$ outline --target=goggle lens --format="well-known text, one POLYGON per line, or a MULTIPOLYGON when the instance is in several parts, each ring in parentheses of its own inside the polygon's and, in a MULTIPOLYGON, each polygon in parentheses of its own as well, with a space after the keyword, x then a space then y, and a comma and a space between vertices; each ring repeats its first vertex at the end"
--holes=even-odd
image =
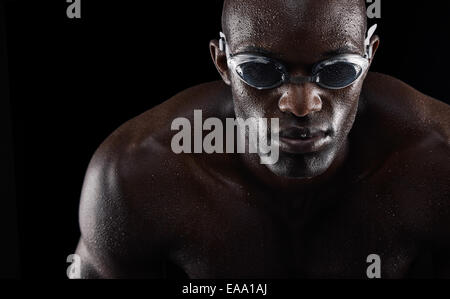
POLYGON ((274 64, 269 62, 268 63, 258 62, 248 62, 237 66, 236 71, 243 81, 253 87, 261 89, 266 89, 273 88, 280 85, 283 81, 283 73, 281 69, 274 64))
POLYGON ((334 89, 339 89, 347 87, 353 83, 358 79, 362 72, 362 68, 358 65, 346 62, 337 62, 328 65, 319 70, 316 75, 318 78, 318 84, 324 87, 334 89))
MULTIPOLYGON (((280 86, 285 80, 285 73, 282 67, 272 62, 260 62, 253 61, 242 63, 236 67, 236 72, 245 83, 253 87, 260 89, 270 89, 280 86)), ((348 62, 336 61, 338 62, 330 63, 316 71, 314 75, 315 80, 321 87, 332 89, 339 89, 347 87, 356 81, 363 71, 362 67, 356 64, 348 62)))

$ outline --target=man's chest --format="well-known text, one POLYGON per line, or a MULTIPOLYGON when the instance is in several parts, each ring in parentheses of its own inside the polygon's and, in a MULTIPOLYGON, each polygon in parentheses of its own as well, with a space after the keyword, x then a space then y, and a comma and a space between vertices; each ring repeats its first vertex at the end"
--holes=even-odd
POLYGON ((383 198, 376 194, 364 194, 357 191, 337 194, 333 197, 302 199, 300 195, 297 201, 280 202, 286 198, 278 198, 260 191, 251 189, 245 193, 221 192, 208 196, 203 194, 195 209, 191 209, 190 219, 178 235, 177 246, 172 253, 172 259, 190 278, 367 278, 367 269, 376 262, 382 275, 386 278, 398 278, 408 276, 414 269, 417 260, 422 260, 423 249, 416 239, 415 234, 405 227, 395 206, 388 207, 382 204, 393 199, 383 198), (278 204, 270 204, 277 200, 278 204), (374 256, 380 260, 373 260, 374 256))

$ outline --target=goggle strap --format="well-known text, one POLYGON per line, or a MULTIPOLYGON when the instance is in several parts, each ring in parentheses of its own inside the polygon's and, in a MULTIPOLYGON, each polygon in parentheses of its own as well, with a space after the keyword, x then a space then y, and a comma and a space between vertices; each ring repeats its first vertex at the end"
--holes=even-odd
POLYGON ((377 28, 377 24, 375 24, 368 30, 367 37, 365 41, 366 57, 368 59, 372 59, 373 53, 373 51, 371 45, 371 40, 377 28))
POLYGON ((226 42, 226 38, 223 32, 220 32, 219 47, 220 51, 225 52, 226 42))

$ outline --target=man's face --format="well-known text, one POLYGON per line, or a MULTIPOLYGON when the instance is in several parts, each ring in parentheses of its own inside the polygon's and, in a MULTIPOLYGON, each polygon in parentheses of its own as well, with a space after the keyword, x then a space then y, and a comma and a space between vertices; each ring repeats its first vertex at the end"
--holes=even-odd
MULTIPOLYGON (((244 83, 235 73, 230 71, 230 78, 236 116, 243 119, 256 118, 278 118, 280 122, 280 155, 278 163, 268 166, 271 171, 280 176, 300 178, 311 178, 323 174, 330 166, 343 149, 355 120, 363 82, 366 74, 362 76, 351 86, 338 90, 325 89, 314 83, 294 84, 286 84, 270 90, 257 90, 244 83), (311 135, 307 138, 300 138, 306 131, 311 135)), ((248 7, 244 3, 236 16, 230 16, 228 40, 230 50, 233 54, 244 53, 252 53, 261 54, 278 60, 286 66, 292 76, 310 76, 312 67, 317 63, 339 54, 354 54, 365 55, 364 42, 365 32, 363 14, 344 1, 294 1, 248 1, 248 7)))

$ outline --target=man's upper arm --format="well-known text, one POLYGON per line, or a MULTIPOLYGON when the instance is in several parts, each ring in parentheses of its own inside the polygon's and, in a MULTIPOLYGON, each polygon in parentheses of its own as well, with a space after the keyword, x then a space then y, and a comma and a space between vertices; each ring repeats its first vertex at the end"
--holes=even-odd
POLYGON ((145 218, 149 215, 142 214, 142 199, 137 197, 134 193, 129 191, 133 184, 132 165, 126 165, 133 154, 123 148, 123 144, 117 143, 113 138, 100 147, 91 162, 87 172, 81 196, 80 211, 80 226, 82 235, 76 252, 81 257, 81 278, 148 278, 160 276, 161 249, 157 237, 152 234, 154 230, 146 226, 145 218))
MULTIPOLYGON (((445 169, 445 176, 444 176, 438 180, 443 182, 440 199, 435 203, 435 211, 434 215, 435 219, 434 223, 435 239, 435 257, 434 259, 435 263, 436 277, 450 279, 450 164, 447 165, 442 167, 445 169)), ((449 159, 447 159, 442 162, 450 163, 449 159)))

